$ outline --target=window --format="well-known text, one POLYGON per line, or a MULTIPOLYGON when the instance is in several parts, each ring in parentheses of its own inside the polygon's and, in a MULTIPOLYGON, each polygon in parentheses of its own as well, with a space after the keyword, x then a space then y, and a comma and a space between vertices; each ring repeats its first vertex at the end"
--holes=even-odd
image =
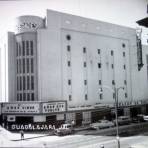
POLYGON ((98 54, 100 54, 101 50, 99 48, 98 50, 98 54))
POLYGON ((111 51, 111 55, 112 57, 114 53, 112 49, 111 51))
POLYGON ((98 68, 101 68, 101 63, 98 63, 98 68))
POLYGON ((25 73, 25 59, 23 57, 23 73, 25 73))
POLYGON ((127 81, 125 79, 124 82, 125 86, 127 83, 127 81))
POLYGON ((20 90, 22 90, 22 77, 20 77, 20 90))
POLYGON ((85 100, 88 100, 88 97, 86 93, 85 96, 85 100))
POLYGON ((19 61, 17 59, 17 73, 19 73, 19 61))
POLYGON ((86 53, 86 47, 83 47, 83 53, 86 53))
POLYGON ((125 57, 125 52, 123 52, 123 57, 125 57))
POLYGON ((126 47, 125 43, 122 43, 122 47, 125 48, 126 47))
POLYGON ((32 93, 31 96, 31 100, 34 101, 34 93, 32 93))
POLYGON ((27 89, 26 88, 26 80, 24 75, 23 77, 23 90, 27 89))
POLYGON ((124 63, 123 68, 126 69, 126 65, 124 63))
POLYGON ((17 90, 19 90, 19 77, 17 77, 17 90))
POLYGON ((87 85, 87 80, 84 80, 84 85, 87 85))
POLYGON ((68 67, 72 66, 71 65, 71 62, 69 60, 68 62, 68 67))
POLYGON ((115 85, 115 81, 113 79, 112 81, 112 85, 115 85))
POLYGON ((28 92, 27 97, 27 101, 30 101, 30 94, 28 92))
POLYGON ((125 93, 125 98, 127 98, 127 93, 125 93))
POLYGON ((84 67, 87 67, 87 63, 85 61, 84 63, 84 67))
POLYGON ((18 43, 18 42, 16 42, 16 56, 20 55, 19 54, 18 43))
POLYGON ((17 92, 17 101, 19 101, 19 94, 17 92))
POLYGON ((21 59, 19 59, 19 73, 23 72, 21 71, 22 67, 21 64, 21 62, 22 64, 21 59))
POLYGON ((22 94, 20 94, 20 101, 22 101, 22 94))
POLYGON ((34 76, 31 76, 31 89, 34 90, 34 76))
POLYGON ((70 52, 71 50, 71 46, 69 44, 67 47, 67 51, 70 52))
POLYGON ((69 35, 67 35, 66 38, 67 40, 71 40, 71 36, 69 35))
POLYGON ((26 93, 23 93, 23 100, 26 101, 26 93))
POLYGON ((31 89, 30 88, 30 79, 28 75, 27 77, 27 90, 31 89))
POLYGON ((25 56, 25 43, 26 42, 22 41, 22 44, 23 56, 25 56))
POLYGON ((33 41, 30 41, 30 48, 31 54, 33 57, 33 41))
POLYGON ((22 53, 21 52, 21 46, 19 42, 19 55, 20 57, 22 53))
POLYGON ((31 60, 31 73, 35 72, 34 71, 33 58, 31 60))
POLYGON ((68 85, 71 85, 71 80, 68 80, 68 85))
POLYGON ((27 73, 29 73, 29 59, 27 57, 27 73))
POLYGON ((26 41, 26 55, 29 55, 29 41, 26 41))
POLYGON ((111 64, 111 68, 114 69, 114 64, 111 64))
POLYGON ((100 98, 101 101, 103 99, 103 95, 101 94, 99 94, 100 98))
POLYGON ((72 101, 72 97, 73 96, 69 95, 69 101, 72 101))
POLYGON ((99 85, 103 84, 102 83, 101 79, 100 81, 99 79, 99 85))

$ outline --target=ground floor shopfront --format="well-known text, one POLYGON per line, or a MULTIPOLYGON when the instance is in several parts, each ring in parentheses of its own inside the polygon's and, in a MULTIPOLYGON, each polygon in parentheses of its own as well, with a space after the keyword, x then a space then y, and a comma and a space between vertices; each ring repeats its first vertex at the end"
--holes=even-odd
MULTIPOLYGON (((28 103, 22 104, 15 103, 11 104, 11 103, 3 105, 2 109, 1 120, 1 124, 6 128, 10 130, 15 130, 13 131, 20 130, 33 131, 48 130, 56 128, 60 126, 61 124, 66 123, 71 123, 75 125, 73 126, 84 126, 102 119, 112 120, 115 119, 115 111, 114 107, 105 106, 101 106, 93 108, 91 108, 67 109, 66 104, 66 102, 62 102, 58 101, 60 102, 49 102, 38 104, 39 103, 27 104, 28 103)), ((148 105, 135 105, 131 106, 122 106, 118 107, 118 116, 130 116, 131 118, 135 117, 139 114, 143 114, 147 115, 148 113, 148 105)))

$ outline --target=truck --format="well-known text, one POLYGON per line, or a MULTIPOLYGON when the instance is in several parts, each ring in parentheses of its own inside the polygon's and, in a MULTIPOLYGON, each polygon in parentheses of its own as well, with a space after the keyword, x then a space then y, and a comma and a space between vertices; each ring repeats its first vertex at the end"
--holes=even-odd
POLYGON ((73 125, 71 124, 62 124, 57 130, 56 128, 54 133, 56 134, 54 135, 61 136, 72 134, 74 133, 73 125))

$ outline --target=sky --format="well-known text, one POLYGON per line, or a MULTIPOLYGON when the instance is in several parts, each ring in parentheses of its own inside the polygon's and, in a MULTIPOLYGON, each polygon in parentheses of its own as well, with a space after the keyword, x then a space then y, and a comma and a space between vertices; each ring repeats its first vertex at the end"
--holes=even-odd
MULTIPOLYGON (((139 26, 136 23, 136 21, 141 19, 147 16, 147 6, 148 0, 0 0, 0 43, 1 45, 3 39, 6 35, 6 32, 10 31, 14 31, 15 25, 15 18, 22 15, 35 15, 43 17, 46 17, 46 9, 50 9, 71 14, 89 18, 107 22, 124 26, 135 28, 139 26)), ((5 89, 4 91, 5 85, 5 53, 4 49, 1 49, 1 65, 2 69, 1 73, 2 77, 1 82, 2 80, 2 93, 4 97, 2 98, 5 98, 5 89)), ((146 43, 146 40, 148 36, 148 32, 147 29, 143 28, 143 43, 147 44, 146 43)))

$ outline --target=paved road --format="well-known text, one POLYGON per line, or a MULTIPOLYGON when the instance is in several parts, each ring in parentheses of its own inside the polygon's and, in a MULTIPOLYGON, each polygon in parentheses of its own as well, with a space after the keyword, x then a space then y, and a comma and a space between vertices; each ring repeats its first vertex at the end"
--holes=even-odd
MULTIPOLYGON (((81 135, 73 135, 75 136, 70 136, 60 137, 63 139, 53 142, 43 142, 45 143, 40 142, 37 144, 33 144, 29 146, 34 147, 39 147, 56 148, 100 148, 98 147, 102 144, 104 144, 104 148, 116 148, 117 144, 116 142, 116 138, 113 136, 97 136, 91 135, 87 136, 81 135)), ((145 141, 147 141, 148 136, 144 136, 140 135, 142 136, 123 137, 120 140, 121 144, 121 148, 127 148, 132 144, 139 143, 145 141)))

